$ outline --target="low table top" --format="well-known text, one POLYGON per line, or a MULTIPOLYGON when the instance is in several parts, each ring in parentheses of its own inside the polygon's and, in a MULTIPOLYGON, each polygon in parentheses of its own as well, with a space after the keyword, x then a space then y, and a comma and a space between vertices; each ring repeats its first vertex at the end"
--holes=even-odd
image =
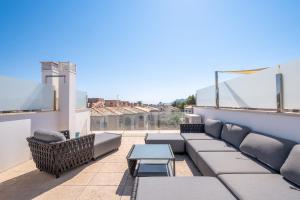
POLYGON ((168 144, 135 144, 137 145, 133 145, 132 149, 130 151, 128 157, 127 155, 127 159, 137 160, 144 159, 175 159, 175 158, 170 145, 168 144))

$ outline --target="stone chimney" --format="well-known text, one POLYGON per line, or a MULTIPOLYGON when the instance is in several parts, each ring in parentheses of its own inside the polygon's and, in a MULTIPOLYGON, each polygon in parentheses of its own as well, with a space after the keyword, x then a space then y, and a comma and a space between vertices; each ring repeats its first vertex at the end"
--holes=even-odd
POLYGON ((55 91, 56 95, 56 108, 58 112, 59 117, 58 118, 58 123, 61 130, 69 130, 71 135, 75 135, 76 109, 76 65, 70 62, 41 62, 42 68, 42 83, 49 85, 52 85, 55 91))

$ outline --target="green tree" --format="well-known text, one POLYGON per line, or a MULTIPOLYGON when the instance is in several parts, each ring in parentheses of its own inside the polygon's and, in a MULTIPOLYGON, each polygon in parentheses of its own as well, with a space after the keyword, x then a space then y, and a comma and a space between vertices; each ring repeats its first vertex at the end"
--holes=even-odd
POLYGON ((195 95, 191 95, 189 96, 184 100, 175 100, 174 103, 173 101, 171 105, 174 107, 176 107, 182 110, 183 110, 186 105, 195 105, 196 103, 195 95))
POLYGON ((195 95, 191 95, 187 97, 189 98, 186 99, 186 104, 189 105, 195 105, 196 103, 195 95))
POLYGON ((177 107, 182 110, 183 110, 186 104, 186 102, 183 102, 179 103, 179 105, 177 107))

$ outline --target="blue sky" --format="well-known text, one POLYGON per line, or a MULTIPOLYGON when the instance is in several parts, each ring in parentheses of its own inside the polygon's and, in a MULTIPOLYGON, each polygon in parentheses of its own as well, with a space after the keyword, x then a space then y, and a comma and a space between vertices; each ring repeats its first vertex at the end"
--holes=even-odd
POLYGON ((141 100, 147 102, 169 102, 177 98, 181 98, 194 93, 198 89, 213 84, 215 70, 240 69, 271 66, 300 58, 300 1, 214 0, 207 1, 195 0, 127 0, 78 0, 74 1, 54 0, 43 1, 33 0, 0 0, 0 75, 9 76, 40 81, 40 61, 50 60, 57 61, 64 61, 68 60, 76 63, 78 68, 77 83, 79 89, 87 91, 90 97, 118 98, 134 101, 141 100))

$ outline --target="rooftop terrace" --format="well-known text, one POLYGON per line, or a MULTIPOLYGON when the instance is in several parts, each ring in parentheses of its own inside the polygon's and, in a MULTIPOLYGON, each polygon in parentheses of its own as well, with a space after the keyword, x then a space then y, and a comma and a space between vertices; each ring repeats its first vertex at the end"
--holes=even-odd
MULTIPOLYGON (((292 163, 299 163, 300 142, 299 115, 299 93, 295 85, 299 79, 295 72, 299 72, 298 63, 263 70, 253 74, 218 83, 218 76, 223 72, 216 72, 216 84, 197 91, 197 106, 192 108, 194 118, 181 112, 164 111, 153 112, 139 108, 106 108, 97 115, 91 115, 91 110, 86 108, 87 94, 75 89, 76 71, 66 69, 67 63, 52 63, 42 71, 42 83, 38 84, 4 77, 0 78, 2 85, 10 85, 11 87, 2 87, 0 102, 0 132, 3 139, 0 142, 0 199, 116 199, 121 200, 130 199, 135 180, 146 180, 146 188, 137 187, 137 191, 142 191, 136 200, 160 200, 166 194, 171 196, 167 200, 173 200, 174 194, 179 200, 192 199, 224 199, 223 194, 232 199, 300 199, 299 168, 292 163), (179 149, 181 154, 176 154, 176 176, 164 180, 172 180, 159 198, 153 198, 160 189, 162 178, 155 177, 135 179, 129 174, 126 157, 133 144, 143 144, 145 133, 161 133, 151 137, 154 143, 166 144, 175 143, 176 148, 172 147, 173 152, 179 149), (105 131, 110 132, 117 138, 120 145, 120 136, 113 133, 122 133, 122 144, 118 150, 90 162, 100 144, 90 133, 100 133, 105 131), (71 140, 56 132, 56 136, 63 140, 39 140, 35 133, 39 129, 46 129, 49 137, 55 131, 68 130, 71 140), (33 161, 32 156, 40 169, 49 171, 52 175, 38 170, 33 161), (247 144, 253 149, 255 153, 247 151, 247 144), (215 191, 218 187, 222 189, 220 193, 215 191), (241 147, 245 140, 246 149, 241 147), (15 94, 10 91, 21 91, 15 94), (167 133, 178 133, 172 136, 167 133), (38 150, 31 147, 37 145, 38 150), (284 173, 284 169, 292 172, 284 173), (192 183, 200 183, 197 187, 192 183), (157 186, 153 193, 153 185, 157 186), (191 188, 193 192, 185 192, 191 188), (248 91, 255 91, 254 95, 248 91), (194 178, 181 178, 182 176, 194 178), (182 196, 177 197, 176 192, 182 196), (212 180, 214 185, 209 185, 212 180), (72 170, 66 170, 78 166, 72 170), (185 198, 189 195, 193 198, 185 198)), ((169 156, 168 165, 173 158, 173 154, 165 144, 169 156)), ((73 64, 69 63, 69 68, 73 69, 73 64)), ((168 170, 168 176, 173 174, 168 170)), ((157 159, 164 156, 158 155, 157 159)))
MULTIPOLYGON (((133 182, 133 178, 128 174, 126 156, 129 150, 133 144, 139 144, 144 143, 144 135, 141 133, 139 137, 131 135, 137 135, 133 132, 129 135, 125 135, 122 140, 122 144, 119 150, 111 153, 94 161, 63 174, 60 178, 57 179, 53 176, 43 172, 40 172, 35 166, 34 162, 30 160, 22 164, 8 170, 4 172, 0 173, 0 199, 12 200, 37 199, 65 199, 75 199, 82 200, 80 199, 118 200, 129 200, 130 198, 133 182)), ((176 176, 195 176, 200 175, 199 172, 187 155, 176 155, 176 176)))

